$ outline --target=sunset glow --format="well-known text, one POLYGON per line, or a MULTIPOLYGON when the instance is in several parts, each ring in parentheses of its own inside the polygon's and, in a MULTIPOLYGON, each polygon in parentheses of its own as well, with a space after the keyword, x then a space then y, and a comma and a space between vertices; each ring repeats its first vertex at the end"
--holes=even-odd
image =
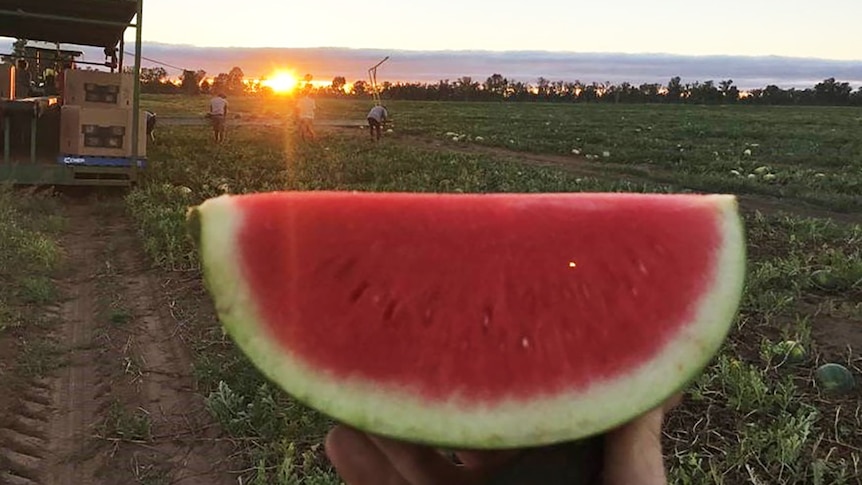
MULTIPOLYGON (((659 9, 651 2, 624 0, 614 4, 615 15, 594 16, 584 23, 581 10, 562 0, 551 0, 539 8, 521 8, 522 2, 503 0, 490 9, 487 2, 462 2, 442 0, 422 10, 420 15, 406 15, 402 3, 390 0, 375 3, 374 9, 365 2, 282 2, 251 0, 242 3, 242 8, 201 8, 200 3, 163 0, 147 0, 144 7, 148 21, 142 32, 145 42, 203 46, 280 48, 335 47, 383 49, 377 59, 396 50, 444 50, 539 51, 550 48, 559 52, 663 53, 689 55, 770 55, 851 60, 860 60, 858 20, 862 14, 862 2, 855 0, 838 0, 823 8, 810 8, 811 3, 800 0, 745 2, 730 2, 728 8, 713 9, 684 0, 666 0, 659 9), (386 36, 368 35, 368 25, 386 25, 386 36), (326 19, 326 29, 316 22, 294 21, 285 29, 285 19, 326 19), (213 25, 230 25, 228 32, 213 25), (733 27, 734 35, 728 35, 729 26, 733 27), (440 35, 443 27, 450 35, 440 35), (573 33, 571 25, 579 26, 573 33)), ((126 42, 134 42, 135 29, 127 29, 126 42)), ((365 69, 378 61, 368 59, 365 69)), ((363 69, 350 77, 366 74, 363 69)), ((310 68, 303 66, 300 77, 310 68)))
POLYGON ((275 93, 284 94, 288 93, 296 87, 297 83, 296 77, 290 71, 277 71, 268 79, 264 80, 261 84, 272 89, 275 93))

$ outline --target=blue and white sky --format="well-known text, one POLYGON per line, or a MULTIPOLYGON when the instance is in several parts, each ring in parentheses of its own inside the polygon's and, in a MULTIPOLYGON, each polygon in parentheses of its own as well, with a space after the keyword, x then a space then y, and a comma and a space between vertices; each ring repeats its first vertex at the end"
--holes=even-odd
POLYGON ((240 2, 210 1, 144 0, 144 39, 155 42, 227 47, 335 47, 422 50, 534 50, 631 53, 665 53, 691 55, 773 55, 862 61, 862 26, 862 0, 833 0, 827 3, 808 0, 727 0, 720 2, 681 0, 616 0, 609 2, 566 0, 503 0, 481 1, 459 0, 378 0, 371 2, 352 0, 308 0, 304 1, 244 0, 240 2))
MULTIPOLYGON (((573 0, 420 0, 307 0, 303 1, 263 0, 222 1, 144 0, 143 55, 181 68, 202 69, 213 75, 240 65, 248 77, 262 77, 284 68, 322 80, 344 75, 349 82, 367 77, 366 69, 387 54, 392 58, 378 73, 378 80, 431 82, 468 76, 480 81, 494 73, 530 83, 540 76, 553 80, 592 82, 665 82, 679 74, 685 82, 732 79, 744 90, 774 84, 784 87, 811 87, 828 76, 862 86, 862 0, 833 0, 827 4, 808 0, 759 0, 711 2, 685 0, 588 2, 573 0)), ((86 60, 103 61, 99 49, 84 49, 86 60)), ((127 50, 133 49, 134 29, 127 31, 127 50)), ((180 75, 178 69, 167 69, 172 76, 180 75)))

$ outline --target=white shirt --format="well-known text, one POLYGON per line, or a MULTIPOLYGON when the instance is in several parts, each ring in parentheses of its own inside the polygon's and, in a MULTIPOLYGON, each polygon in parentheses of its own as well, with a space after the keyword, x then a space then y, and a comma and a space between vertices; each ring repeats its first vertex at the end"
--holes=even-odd
POLYGON ((215 97, 211 99, 210 108, 210 114, 215 115, 224 115, 228 104, 227 100, 223 98, 219 97, 215 97))
POLYGON ((303 119, 314 119, 315 112, 316 108, 316 103, 312 98, 308 97, 301 97, 298 102, 299 116, 303 119))
POLYGON ((386 119, 388 114, 385 108, 381 106, 374 106, 368 114, 367 118, 372 118, 381 123, 386 119))

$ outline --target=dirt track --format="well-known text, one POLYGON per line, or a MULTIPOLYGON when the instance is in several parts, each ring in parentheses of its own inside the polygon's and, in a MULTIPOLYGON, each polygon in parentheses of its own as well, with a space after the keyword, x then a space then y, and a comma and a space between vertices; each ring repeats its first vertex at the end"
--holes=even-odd
POLYGON ((58 345, 59 366, 43 378, 4 375, 2 379, 11 381, 13 394, 5 396, 5 408, 0 409, 0 483, 8 485, 158 483, 207 484, 237 483, 228 470, 229 444, 216 439, 218 433, 205 410, 201 397, 193 392, 192 362, 181 339, 181 331, 164 302, 165 294, 157 273, 150 271, 133 229, 122 212, 122 199, 107 203, 88 200, 69 200, 65 207, 69 228, 62 241, 67 266, 57 282, 61 303, 47 310, 56 314, 48 336, 58 345))

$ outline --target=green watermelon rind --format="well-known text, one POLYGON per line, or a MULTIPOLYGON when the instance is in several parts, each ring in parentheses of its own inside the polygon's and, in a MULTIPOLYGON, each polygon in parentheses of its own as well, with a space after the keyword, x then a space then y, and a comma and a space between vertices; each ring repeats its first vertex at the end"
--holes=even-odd
POLYGON ((817 384, 824 392, 836 394, 846 393, 854 389, 855 385, 855 380, 851 371, 846 367, 840 364, 834 363, 826 363, 818 368, 815 372, 815 380, 817 384))
POLYGON ((244 282, 235 239, 242 222, 242 214, 233 203, 235 197, 226 195, 208 200, 188 212, 192 231, 197 236, 205 283, 215 303, 219 319, 239 347, 262 373, 298 401, 352 427, 383 436, 447 448, 476 449, 499 449, 538 446, 581 439, 610 430, 658 406, 672 395, 682 390, 703 371, 726 339, 739 308, 746 271, 746 252, 743 224, 735 197, 731 195, 699 195, 701 203, 713 205, 723 233, 723 243, 717 251, 716 277, 712 289, 706 292, 695 319, 651 361, 626 376, 593 386, 584 393, 570 393, 547 398, 537 397, 533 402, 505 401, 490 407, 473 405, 457 396, 445 403, 429 404, 414 396, 409 389, 381 385, 355 378, 336 377, 306 364, 287 349, 277 345, 260 321, 253 298, 244 282))

